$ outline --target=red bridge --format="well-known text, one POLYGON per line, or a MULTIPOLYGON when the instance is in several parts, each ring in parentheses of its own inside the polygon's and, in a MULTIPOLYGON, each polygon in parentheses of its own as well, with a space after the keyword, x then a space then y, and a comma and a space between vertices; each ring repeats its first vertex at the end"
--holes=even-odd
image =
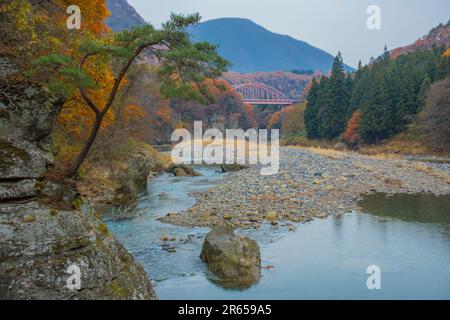
POLYGON ((268 105, 289 106, 294 104, 298 102, 297 100, 292 100, 278 90, 270 86, 260 83, 247 83, 233 86, 234 90, 240 94, 241 94, 243 98, 243 102, 256 106, 257 105, 268 105))

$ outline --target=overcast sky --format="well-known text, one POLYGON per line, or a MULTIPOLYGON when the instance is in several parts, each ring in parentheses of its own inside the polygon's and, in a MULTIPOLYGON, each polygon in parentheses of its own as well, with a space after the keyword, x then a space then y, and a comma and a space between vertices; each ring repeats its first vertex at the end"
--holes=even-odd
POLYGON ((251 19, 271 31, 282 34, 286 34, 314 45, 334 55, 341 49, 346 63, 352 66, 356 66, 360 58, 365 64, 372 56, 378 56, 386 45, 391 49, 411 43, 424 34, 439 23, 446 23, 450 18, 450 0, 227 0, 223 1, 213 0, 128 0, 146 20, 157 26, 169 18, 170 12, 181 13, 189 13, 198 12, 203 16, 203 21, 223 17, 238 17, 251 19), (381 30, 368 30, 366 23, 369 16, 366 12, 369 5, 378 5, 381 10, 381 30))

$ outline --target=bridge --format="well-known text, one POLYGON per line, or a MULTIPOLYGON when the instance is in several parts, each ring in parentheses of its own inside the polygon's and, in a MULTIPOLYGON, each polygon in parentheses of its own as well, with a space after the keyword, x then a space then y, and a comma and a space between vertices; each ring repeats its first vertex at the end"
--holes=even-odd
POLYGON ((298 102, 297 100, 291 100, 284 94, 278 90, 272 87, 265 84, 259 83, 246 83, 244 84, 240 84, 233 86, 234 90, 240 94, 243 98, 243 102, 249 104, 256 106, 257 105, 275 105, 284 107, 292 105, 298 102))

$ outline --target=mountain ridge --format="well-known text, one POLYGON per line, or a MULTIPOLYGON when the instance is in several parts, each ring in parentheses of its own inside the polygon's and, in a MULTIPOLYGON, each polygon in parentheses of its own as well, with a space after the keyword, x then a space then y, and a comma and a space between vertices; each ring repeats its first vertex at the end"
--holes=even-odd
POLYGON ((416 51, 417 49, 428 50, 434 46, 438 46, 447 45, 450 43, 450 19, 446 24, 442 23, 437 26, 433 28, 425 35, 418 39, 413 43, 408 45, 396 48, 391 51, 391 57, 394 59, 398 58, 401 55, 416 51))
MULTIPOLYGON (((275 33, 267 29, 251 20, 243 18, 232 18, 231 17, 208 20, 188 29, 194 41, 206 41, 218 45, 218 50, 221 55, 233 64, 230 70, 243 73, 285 71, 290 71, 296 69, 329 71, 334 57, 322 49, 313 46, 304 41, 293 38, 292 36, 275 33)), ((353 70, 350 66, 345 66, 349 70, 353 70)))

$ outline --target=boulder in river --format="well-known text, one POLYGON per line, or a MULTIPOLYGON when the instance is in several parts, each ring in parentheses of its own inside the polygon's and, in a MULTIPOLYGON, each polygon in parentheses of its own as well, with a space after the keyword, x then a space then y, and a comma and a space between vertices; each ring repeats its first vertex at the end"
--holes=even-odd
POLYGON ((207 234, 201 253, 201 259, 208 264, 208 269, 216 278, 216 282, 226 287, 233 288, 247 288, 258 282, 260 278, 261 266, 260 249, 256 241, 247 237, 235 235, 233 227, 228 224, 223 224, 216 227, 207 234))
POLYGON ((225 165, 221 165, 221 169, 223 173, 230 172, 235 172, 247 169, 249 168, 248 166, 236 164, 223 164, 225 165))
POLYGON ((173 174, 174 176, 178 177, 197 176, 201 176, 201 174, 197 172, 193 169, 190 167, 186 165, 178 165, 172 164, 166 171, 173 174))

